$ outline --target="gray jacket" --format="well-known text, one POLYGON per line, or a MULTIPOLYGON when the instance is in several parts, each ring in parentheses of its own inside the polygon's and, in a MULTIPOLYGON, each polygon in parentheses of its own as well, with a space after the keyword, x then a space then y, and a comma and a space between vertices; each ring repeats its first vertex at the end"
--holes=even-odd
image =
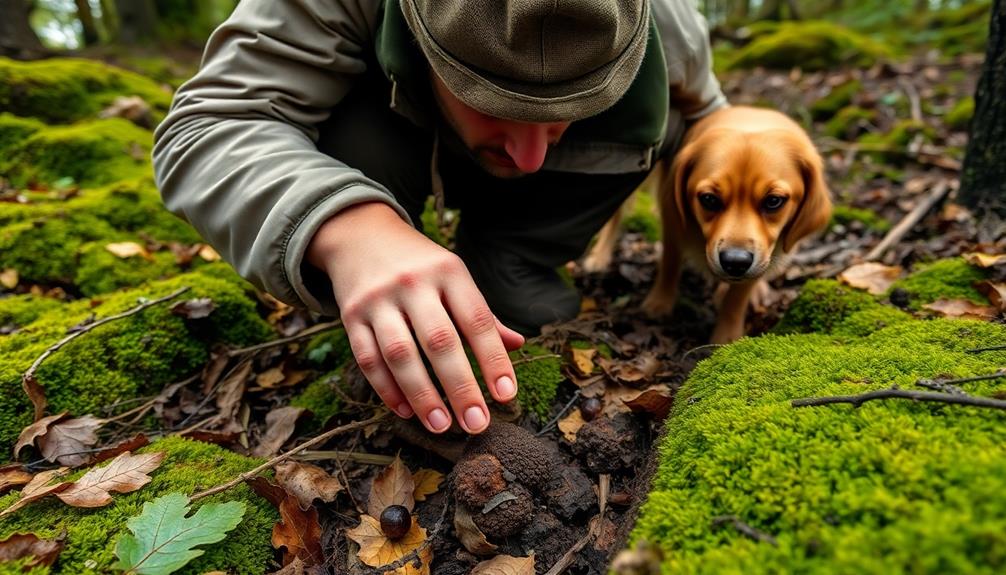
MULTIPOLYGON (((337 315, 338 309, 328 290, 306 284, 302 271, 306 250, 318 227, 339 211, 357 203, 379 201, 389 204, 408 222, 409 217, 384 186, 316 149, 317 129, 365 71, 381 20, 385 0, 243 0, 228 20, 215 31, 206 47, 200 71, 178 90, 168 116, 156 131, 153 159, 157 182, 168 209, 189 221, 244 278, 287 303, 337 315)), ((711 54, 705 22, 686 0, 652 0, 652 17, 659 33, 667 69, 668 111, 663 141, 678 139, 686 123, 727 104, 711 69, 711 54)), ((548 157, 545 169, 580 171, 597 165, 598 146, 579 145, 548 157)), ((638 161, 633 169, 649 170, 650 161, 638 161)))

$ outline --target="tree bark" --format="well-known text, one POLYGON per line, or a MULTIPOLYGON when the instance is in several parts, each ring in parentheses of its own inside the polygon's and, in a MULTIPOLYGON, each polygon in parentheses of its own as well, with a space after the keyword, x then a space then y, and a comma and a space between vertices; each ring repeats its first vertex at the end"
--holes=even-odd
POLYGON ((119 35, 119 25, 117 12, 114 0, 100 0, 102 24, 106 34, 106 41, 110 43, 114 43, 118 41, 119 35))
POLYGON ((993 212, 1001 218, 1006 218, 1006 0, 995 0, 992 9, 989 38, 982 74, 977 86, 975 96, 975 113, 971 123, 971 131, 962 170, 961 187, 958 196, 961 202, 983 216, 993 212))
POLYGON ((47 51, 30 25, 29 18, 31 5, 23 0, 0 0, 0 14, 4 14, 0 19, 0 56, 18 59, 30 59, 39 58, 45 55, 47 51))
POLYGON ((116 0, 115 4, 118 17, 118 41, 124 44, 136 44, 154 42, 157 38, 157 12, 153 0, 116 0))
POLYGON ((75 4, 77 9, 77 14, 82 26, 84 46, 89 46, 96 45, 99 41, 99 35, 91 9, 88 0, 75 0, 75 4))

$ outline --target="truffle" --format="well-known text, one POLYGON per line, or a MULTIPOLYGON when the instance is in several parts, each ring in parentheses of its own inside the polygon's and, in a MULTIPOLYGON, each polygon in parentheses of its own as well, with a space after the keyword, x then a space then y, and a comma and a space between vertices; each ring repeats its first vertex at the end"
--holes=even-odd
POLYGON ((503 473, 503 468, 498 460, 491 454, 481 454, 461 461, 455 466, 452 483, 454 493, 459 501, 474 509, 480 509, 494 496, 505 490, 507 486, 503 473))
POLYGON ((531 495, 526 488, 517 483, 512 483, 507 490, 515 497, 509 498, 500 503, 487 512, 482 512, 482 509, 476 509, 472 514, 474 522, 479 529, 489 538, 504 538, 516 534, 529 524, 534 515, 535 507, 531 495))
POLYGON ((540 492, 545 489, 551 480, 553 468, 557 462, 552 452, 530 432, 513 424, 504 422, 494 422, 481 434, 471 438, 466 448, 464 460, 479 454, 491 454, 513 475, 522 483, 536 492, 540 492))

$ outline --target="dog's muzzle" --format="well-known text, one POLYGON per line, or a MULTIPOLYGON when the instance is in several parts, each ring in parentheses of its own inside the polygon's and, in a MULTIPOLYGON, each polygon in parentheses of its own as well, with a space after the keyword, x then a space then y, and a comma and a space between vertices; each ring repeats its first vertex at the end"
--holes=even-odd
POLYGON ((719 262, 722 269, 730 278, 741 278, 750 270, 754 262, 754 253, 743 249, 729 248, 719 252, 719 262))

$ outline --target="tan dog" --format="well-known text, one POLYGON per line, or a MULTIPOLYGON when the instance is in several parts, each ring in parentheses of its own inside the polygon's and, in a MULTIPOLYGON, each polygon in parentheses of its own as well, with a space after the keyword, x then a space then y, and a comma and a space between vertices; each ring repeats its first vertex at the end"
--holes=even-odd
MULTIPOLYGON (((654 285, 642 306, 651 316, 665 316, 671 313, 676 301, 682 266, 688 261, 728 284, 722 301, 712 339, 715 344, 729 342, 744 336, 745 313, 756 283, 781 265, 800 239, 826 226, 831 214, 830 194, 824 181, 822 160, 804 130, 787 116, 774 110, 737 106, 719 110, 696 123, 689 132, 669 171, 661 178, 658 191, 663 231, 663 249, 654 285)), ((616 216, 604 229, 584 266, 604 264, 603 250, 613 250, 620 215, 616 216)))

